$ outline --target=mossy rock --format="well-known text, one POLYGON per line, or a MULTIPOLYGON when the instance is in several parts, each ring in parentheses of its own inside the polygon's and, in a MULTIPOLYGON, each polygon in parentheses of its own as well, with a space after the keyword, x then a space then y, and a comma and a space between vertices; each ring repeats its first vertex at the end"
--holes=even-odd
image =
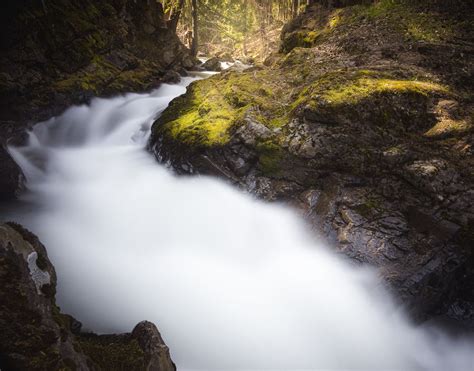
POLYGON ((244 123, 244 118, 249 111, 260 112, 259 121, 269 128, 279 127, 283 125, 289 112, 287 108, 279 95, 280 87, 275 90, 276 83, 268 82, 269 70, 256 70, 247 72, 230 72, 203 80, 193 82, 189 87, 187 93, 175 99, 152 126, 153 137, 163 136, 195 148, 205 148, 222 146, 228 143, 233 132, 244 123))
POLYGON ((146 366, 145 354, 139 345, 137 339, 132 339, 130 335, 106 335, 82 334, 76 338, 78 344, 82 350, 91 360, 94 366, 99 370, 144 370, 146 366))

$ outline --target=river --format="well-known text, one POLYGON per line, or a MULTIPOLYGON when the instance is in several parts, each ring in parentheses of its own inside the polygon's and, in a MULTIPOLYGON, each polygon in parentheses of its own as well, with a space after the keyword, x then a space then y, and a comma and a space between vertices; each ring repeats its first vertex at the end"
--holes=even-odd
POLYGON ((187 77, 179 85, 165 85, 148 94, 130 94, 108 99, 94 99, 90 105, 71 107, 60 116, 36 125, 26 146, 9 149, 26 175, 28 190, 5 216, 25 225, 38 235, 47 248, 58 275, 58 302, 64 312, 74 315, 89 329, 99 332, 126 332, 143 319, 152 321, 158 326, 179 369, 229 370, 286 369, 469 370, 474 364, 473 342, 464 338, 454 339, 436 329, 413 325, 385 291, 374 272, 367 268, 356 268, 334 254, 313 236, 295 213, 281 205, 266 204, 218 180, 207 177, 177 177, 145 150, 151 123, 173 98, 183 93, 193 78, 187 77))

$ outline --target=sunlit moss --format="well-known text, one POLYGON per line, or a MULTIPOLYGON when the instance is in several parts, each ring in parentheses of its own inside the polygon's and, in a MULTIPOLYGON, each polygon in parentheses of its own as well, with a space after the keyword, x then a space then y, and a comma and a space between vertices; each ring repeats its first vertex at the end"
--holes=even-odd
POLYGON ((429 81, 421 81, 414 78, 408 78, 402 79, 383 72, 362 69, 364 70, 347 71, 341 70, 324 74, 311 84, 303 89, 291 106, 293 110, 307 103, 314 108, 320 104, 323 100, 325 105, 354 104, 372 95, 381 93, 398 94, 412 93, 426 96, 432 94, 441 94, 445 95, 450 94, 448 88, 440 84, 429 81))
POLYGON ((474 126, 472 122, 468 122, 467 120, 457 120, 449 119, 445 118, 437 122, 436 125, 429 129, 424 135, 430 138, 440 138, 459 135, 469 132, 474 130, 474 126))
POLYGON ((331 29, 333 29, 343 22, 343 18, 341 15, 342 9, 338 9, 332 13, 330 19, 328 23, 328 27, 331 29))
POLYGON ((398 32, 407 38, 421 41, 436 42, 446 39, 452 38, 455 34, 455 32, 450 21, 433 12, 424 12, 417 6, 416 2, 404 0, 381 0, 368 5, 359 5, 352 8, 352 16, 346 19, 357 19, 364 17, 374 21, 385 20, 386 24, 391 27, 394 31, 398 32))
POLYGON ((261 123, 271 128, 280 127, 288 120, 286 107, 281 100, 281 92, 276 93, 274 89, 282 89, 275 85, 270 85, 270 80, 267 75, 268 71, 253 71, 241 73, 227 73, 191 84, 186 95, 177 98, 161 116, 154 127, 160 133, 171 137, 191 146, 202 146, 207 147, 223 145, 229 141, 231 129, 242 124, 247 113, 251 111, 253 116, 261 123))
POLYGON ((447 89, 441 85, 431 82, 411 80, 400 80, 381 78, 382 79, 372 78, 361 78, 341 87, 325 92, 323 95, 327 100, 333 103, 343 103, 347 102, 354 103, 373 94, 386 92, 395 93, 406 93, 411 92, 426 95, 434 92, 443 93, 447 93, 447 89))

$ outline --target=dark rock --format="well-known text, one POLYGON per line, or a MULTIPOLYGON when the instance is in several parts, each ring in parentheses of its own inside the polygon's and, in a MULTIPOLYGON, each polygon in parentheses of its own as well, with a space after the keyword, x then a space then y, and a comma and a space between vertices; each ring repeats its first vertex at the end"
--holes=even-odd
POLYGON ((0 370, 51 370, 70 369, 79 370, 120 369, 172 371, 176 369, 169 355, 169 351, 155 326, 149 322, 143 322, 135 327, 133 334, 108 335, 80 334, 81 323, 71 316, 61 313, 55 302, 56 284, 57 280, 55 270, 48 258, 46 250, 36 236, 16 223, 0 224, 0 311, 0 370))
POLYGON ((132 338, 136 339, 142 350, 144 351, 146 364, 145 369, 147 370, 162 371, 176 370, 176 365, 171 361, 169 349, 164 342, 158 330, 154 324, 147 321, 142 321, 132 330, 132 338))
POLYGON ((6 200, 11 199, 16 197, 19 191, 23 188, 24 176, 21 170, 14 160, 11 157, 4 147, 0 145, 0 200, 6 200))
POLYGON ((222 70, 221 65, 221 61, 220 59, 216 57, 213 57, 204 62, 201 67, 205 70, 210 71, 220 71, 222 70))
POLYGON ((181 77, 179 73, 175 71, 171 70, 169 71, 167 71, 161 80, 164 83, 172 84, 174 83, 178 83, 181 79, 181 77))
POLYGON ((3 147, 17 136, 2 129, 5 122, 16 131, 24 131, 33 124, 59 114, 67 107, 76 104, 87 104, 94 96, 109 96, 128 91, 147 91, 158 86, 162 78, 171 83, 179 81, 176 73, 166 71, 192 68, 197 62, 172 30, 167 29, 162 4, 156 1, 140 0, 89 0, 85 3, 69 0, 50 0, 46 2, 29 0, 19 1, 8 0, 2 9, 0 63, 0 197, 12 198, 21 186, 21 173, 3 147))
POLYGON ((54 299, 56 284, 56 273, 47 256, 46 251, 34 235, 16 225, 1 224, 0 229, 0 288, 2 300, 0 306, 0 351, 2 355, 1 368, 33 370, 42 369, 58 369, 72 365, 79 370, 87 370, 87 357, 75 350, 72 337, 67 329, 63 327, 54 299))

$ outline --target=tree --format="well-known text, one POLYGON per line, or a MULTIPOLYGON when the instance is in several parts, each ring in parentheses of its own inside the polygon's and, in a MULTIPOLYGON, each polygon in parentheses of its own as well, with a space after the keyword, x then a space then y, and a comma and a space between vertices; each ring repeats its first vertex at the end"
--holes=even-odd
POLYGON ((168 28, 176 32, 179 20, 184 7, 185 1, 186 0, 179 0, 177 4, 176 3, 174 7, 172 6, 170 10, 170 16, 169 20, 167 24, 168 28))
POLYGON ((192 42, 191 51, 193 56, 197 56, 198 50, 199 35, 198 30, 198 11, 197 0, 192 0, 192 9, 193 29, 193 38, 192 42))

